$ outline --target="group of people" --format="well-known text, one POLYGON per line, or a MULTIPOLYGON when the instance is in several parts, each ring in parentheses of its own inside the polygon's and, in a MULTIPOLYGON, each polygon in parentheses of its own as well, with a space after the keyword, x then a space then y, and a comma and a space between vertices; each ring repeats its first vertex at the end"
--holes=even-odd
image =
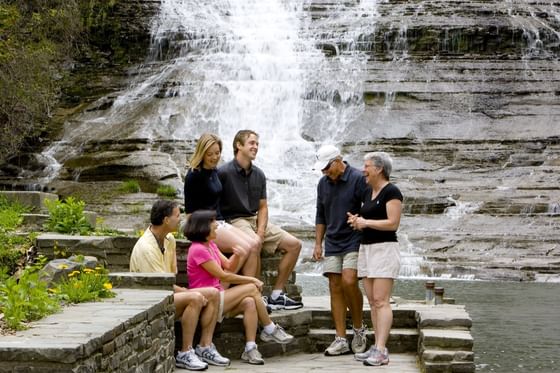
MULTIPOLYGON (((297 309, 303 307, 302 303, 287 296, 283 291, 299 256, 302 245, 299 239, 268 221, 266 178, 262 170, 253 164, 259 148, 259 135, 252 130, 240 130, 233 139, 234 159, 218 167, 222 152, 222 141, 214 134, 202 134, 189 161, 184 187, 186 222, 182 231, 191 242, 187 257, 188 289, 174 285, 174 300, 177 318, 182 324, 182 346, 176 358, 176 366, 191 370, 205 370, 209 365, 228 366, 231 361, 219 353, 212 342, 215 325, 224 318, 242 314, 245 331, 245 347, 240 359, 250 364, 265 364, 256 344, 258 324, 262 326, 260 340, 285 344, 293 341, 293 337, 270 319, 270 309, 297 309), (263 282, 259 279, 261 271, 261 254, 263 250, 268 253, 282 252, 271 296, 262 297, 263 282), (194 333, 198 323, 201 329, 200 342, 193 348, 194 333)), ((315 260, 323 260, 324 275, 328 278, 332 313, 336 331, 336 338, 325 351, 325 355, 332 356, 354 352, 355 359, 371 366, 388 364, 389 358, 386 343, 392 323, 392 311, 389 302, 394 278, 399 274, 400 260, 396 233, 400 220, 402 195, 396 186, 388 181, 393 166, 391 158, 384 152, 368 153, 364 159, 364 168, 361 172, 344 161, 338 148, 327 144, 318 150, 314 169, 323 172, 317 188, 316 234, 313 256, 315 260), (357 284, 362 279, 370 307, 376 343, 367 351, 366 329, 362 319, 363 297, 357 284), (345 322, 347 309, 351 312, 354 335, 350 346, 346 338, 345 322)), ((176 246, 173 234, 180 226, 181 214, 179 206, 173 201, 159 200, 152 207, 149 227, 135 245, 131 256, 130 270, 136 272, 177 273, 176 246)))

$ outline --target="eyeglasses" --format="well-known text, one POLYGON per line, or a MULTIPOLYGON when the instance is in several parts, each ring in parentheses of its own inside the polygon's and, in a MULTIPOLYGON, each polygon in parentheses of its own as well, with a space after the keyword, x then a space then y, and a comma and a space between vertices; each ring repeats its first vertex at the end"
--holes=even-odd
POLYGON ((334 158, 330 160, 329 161, 325 167, 320 171, 324 172, 327 171, 337 159, 338 158, 334 158))

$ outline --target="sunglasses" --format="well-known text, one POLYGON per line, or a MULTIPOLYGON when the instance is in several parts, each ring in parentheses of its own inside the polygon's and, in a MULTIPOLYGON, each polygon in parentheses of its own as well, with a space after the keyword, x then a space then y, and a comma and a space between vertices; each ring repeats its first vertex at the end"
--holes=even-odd
POLYGON ((331 166, 337 159, 338 158, 336 158, 329 160, 329 162, 327 164, 321 171, 323 171, 323 172, 328 170, 331 166))

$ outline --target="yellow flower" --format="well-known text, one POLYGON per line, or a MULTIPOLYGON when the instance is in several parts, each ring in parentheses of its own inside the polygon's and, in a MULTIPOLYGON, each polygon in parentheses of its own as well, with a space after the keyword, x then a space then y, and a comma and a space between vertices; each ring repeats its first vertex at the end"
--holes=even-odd
POLYGON ((86 273, 91 273, 95 271, 89 268, 85 268, 83 271, 86 273))
POLYGON ((68 265, 64 264, 59 264, 58 267, 60 269, 67 269, 68 267, 68 265))
POLYGON ((59 292, 57 288, 50 288, 46 290, 50 293, 51 293, 55 294, 59 292))
POLYGON ((73 277, 79 274, 81 272, 79 271, 73 271, 67 275, 69 276, 67 277, 73 277))
POLYGON ((111 290, 112 288, 112 284, 108 282, 107 282, 103 284, 103 287, 108 290, 111 290))

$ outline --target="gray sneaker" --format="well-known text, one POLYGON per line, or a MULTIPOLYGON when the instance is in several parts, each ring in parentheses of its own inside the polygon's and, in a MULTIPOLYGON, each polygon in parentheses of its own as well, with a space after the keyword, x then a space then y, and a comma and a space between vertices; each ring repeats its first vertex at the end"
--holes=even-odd
POLYGON ((367 330, 366 328, 363 324, 361 328, 355 329, 353 328, 354 335, 351 344, 353 353, 362 353, 366 350, 367 344, 366 332, 367 330))
POLYGON ((260 335, 260 340, 267 342, 275 342, 281 344, 287 344, 293 341, 294 337, 284 331, 284 330, 280 325, 276 324, 273 332, 269 334, 263 329, 260 335))
POLYGON ((364 361, 374 354, 376 350, 376 346, 372 345, 369 350, 366 351, 361 353, 357 353, 354 355, 354 359, 357 361, 361 361, 362 362, 364 361))
POLYGON ((387 365, 389 362, 389 356, 387 348, 385 348, 383 352, 377 349, 375 349, 374 353, 362 363, 365 365, 370 366, 376 366, 387 365))
POLYGON ((196 371, 206 370, 208 368, 208 364, 200 360, 192 348, 187 351, 180 351, 176 358, 176 366, 184 369, 196 371))
POLYGON ((247 363, 255 365, 263 365, 264 363, 262 356, 258 350, 256 346, 254 348, 248 351, 244 351, 241 356, 241 360, 242 360, 247 363))
POLYGON ((196 346, 195 351, 196 355, 203 361, 207 363, 212 365, 226 367, 224 366, 229 366, 230 362, 228 358, 223 357, 217 350, 213 343, 207 348, 203 348, 199 345, 196 346))
POLYGON ((334 341, 331 344, 325 351, 324 354, 327 356, 336 356, 345 354, 350 353, 350 349, 349 349, 347 340, 344 338, 337 336, 336 336, 334 341))

